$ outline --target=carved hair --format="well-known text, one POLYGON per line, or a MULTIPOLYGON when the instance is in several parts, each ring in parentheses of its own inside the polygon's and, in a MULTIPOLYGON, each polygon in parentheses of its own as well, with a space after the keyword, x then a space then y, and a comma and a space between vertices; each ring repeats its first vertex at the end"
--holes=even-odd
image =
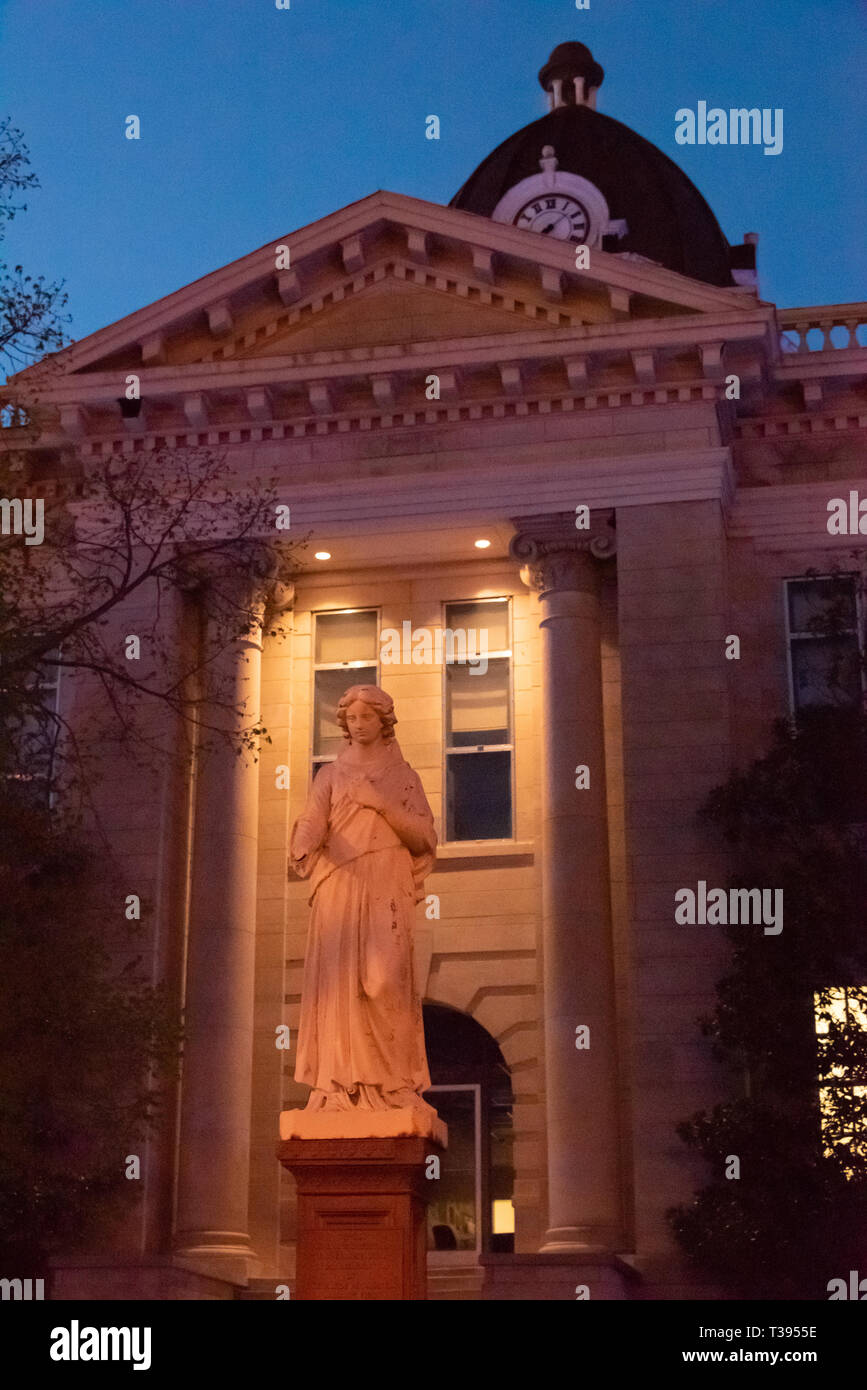
POLYGON ((384 740, 387 742, 395 737, 394 728, 397 721, 394 711, 394 702, 387 692, 374 685, 356 685, 349 688, 342 696, 337 704, 336 719, 345 739, 350 739, 347 722, 347 710, 352 703, 359 700, 376 710, 379 716, 384 740))

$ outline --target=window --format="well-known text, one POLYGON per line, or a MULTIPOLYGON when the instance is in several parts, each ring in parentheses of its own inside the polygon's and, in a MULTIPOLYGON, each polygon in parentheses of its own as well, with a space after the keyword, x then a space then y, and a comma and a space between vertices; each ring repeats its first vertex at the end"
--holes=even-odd
POLYGON ((446 798, 446 841, 512 839, 512 764, 513 758, 510 605, 507 598, 445 604, 444 650, 446 798))
POLYGON ((513 1092, 509 1071, 497 1042, 476 1020, 447 1005, 424 1003, 425 1040, 432 1084, 425 1097, 449 1127, 449 1145, 442 1157, 439 1181, 430 1183, 431 1192, 427 1215, 429 1263, 433 1266, 476 1262, 479 1253, 514 1253, 515 1241, 513 1126, 513 1092))
POLYGON ((314 630, 313 777, 323 764, 334 760, 344 746, 343 734, 336 720, 337 703, 347 688, 356 684, 378 684, 378 611, 360 609, 315 614, 314 630))
POLYGON ((814 995, 815 1023, 818 1038, 820 1115, 825 1157, 836 1156, 842 1160, 847 1177, 854 1177, 856 1163, 863 1173, 867 1158, 867 1017, 867 987, 827 987, 814 995))
POLYGON ((481 1088, 479 1084, 458 1084, 454 1085, 432 1085, 424 1095, 448 1127, 448 1161, 444 1163, 428 1207, 428 1248, 438 1251, 454 1251, 480 1253, 482 1232, 481 1088))
POLYGON ((48 651, 32 675, 27 678, 25 689, 12 696, 13 715, 7 733, 12 754, 11 766, 7 776, 19 784, 19 791, 27 790, 29 798, 39 805, 50 805, 52 801, 52 783, 56 746, 60 731, 59 715, 60 675, 60 647, 48 651))
POLYGON ((825 577, 786 580, 786 624, 789 660, 790 702, 793 715, 808 707, 834 705, 860 705, 863 693, 862 626, 860 619, 856 576, 849 573, 825 577))
POLYGON ((28 426, 31 421, 24 407, 20 405, 8 404, 0 408, 0 428, 11 428, 28 426))

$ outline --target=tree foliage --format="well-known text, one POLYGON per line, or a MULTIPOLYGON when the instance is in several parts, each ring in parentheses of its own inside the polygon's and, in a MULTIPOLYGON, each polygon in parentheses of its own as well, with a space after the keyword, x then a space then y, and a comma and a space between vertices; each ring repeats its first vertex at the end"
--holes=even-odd
POLYGON ((796 721, 778 721, 769 753, 712 793, 702 812, 731 846, 734 871, 730 887, 768 886, 783 889, 784 931, 769 937, 753 926, 728 926, 732 966, 718 985, 716 1008, 700 1024, 740 1095, 679 1125, 678 1134, 710 1164, 711 1181, 689 1202, 668 1214, 683 1248, 697 1265, 732 1293, 749 1298, 827 1298, 827 1282, 863 1265, 867 1227, 867 1093, 858 1093, 867 1083, 867 1019, 860 1002, 867 999, 867 933, 864 929, 867 874, 867 717, 859 708, 829 705, 805 711, 796 721), (740 1177, 725 1177, 730 1155, 740 1159, 740 1177))
POLYGON ((125 1157, 143 1153, 144 1139, 162 1117, 166 1086, 177 1074, 180 1029, 168 994, 149 982, 141 957, 140 923, 125 920, 123 888, 102 855, 98 860, 79 830, 58 814, 17 796, 14 789, 0 800, 0 955, 3 977, 0 1007, 0 1259, 5 1273, 27 1277, 44 1273, 46 1256, 92 1241, 139 1193, 141 1184, 125 1177, 125 1157))
MULTIPOLYGON (((297 549, 275 532, 276 497, 268 480, 228 481, 225 458, 209 449, 137 449, 83 459, 71 448, 39 447, 48 408, 43 387, 63 366, 52 353, 63 344, 61 289, 0 265, 0 362, 15 371, 40 359, 0 391, 0 499, 27 499, 44 507, 44 539, 32 545, 7 525, 0 532, 0 1236, 3 1273, 25 1277, 43 1272, 44 1258, 92 1241, 142 1188, 125 1176, 126 1155, 141 1154, 145 1137, 162 1118, 165 1089, 176 1075, 179 1046, 178 1000, 151 984, 143 964, 144 928, 124 915, 125 888, 85 814, 108 742, 124 754, 187 759, 195 742, 226 738, 241 756, 252 756, 266 731, 256 719, 239 728, 234 690, 211 675, 225 646, 252 627, 277 631, 254 594, 284 584, 295 570, 297 549), (54 697, 59 672, 69 691, 85 693, 71 718, 69 700, 54 697), (130 661, 124 635, 134 632, 142 655, 130 661), (191 617, 181 641, 179 622, 191 617)), ((20 133, 0 124, 0 227, 21 208, 14 199, 35 184, 20 133)))
MULTIPOLYGON (((61 346, 65 340, 63 309, 68 301, 61 284, 46 281, 44 276, 34 277, 25 273, 22 265, 11 267, 0 258, 0 366, 7 374, 17 371, 61 346)), ((37 177, 30 167, 28 151, 20 131, 7 118, 0 122, 0 242, 5 234, 5 227, 19 212, 26 211, 27 204, 14 201, 20 194, 39 187, 37 177)))

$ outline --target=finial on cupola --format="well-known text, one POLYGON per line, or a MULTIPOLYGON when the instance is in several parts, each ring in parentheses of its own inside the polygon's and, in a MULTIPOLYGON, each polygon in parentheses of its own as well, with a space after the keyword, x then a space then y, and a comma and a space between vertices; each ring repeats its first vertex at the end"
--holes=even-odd
POLYGON ((587 46, 579 42, 566 42, 555 47, 548 60, 539 73, 540 84, 548 95, 549 111, 562 107, 583 105, 596 109, 596 93, 604 78, 604 69, 596 62, 587 46))

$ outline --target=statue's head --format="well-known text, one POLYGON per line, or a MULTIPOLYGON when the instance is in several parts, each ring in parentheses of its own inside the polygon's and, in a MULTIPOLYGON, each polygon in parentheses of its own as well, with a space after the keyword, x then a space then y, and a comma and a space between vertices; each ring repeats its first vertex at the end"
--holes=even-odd
POLYGON ((394 727, 397 721, 392 698, 381 688, 371 685, 356 685, 349 688, 340 699, 337 706, 336 718, 345 738, 352 741, 353 735, 350 723, 355 726, 357 736, 361 742, 370 742, 369 736, 357 733, 360 725, 368 724, 385 743, 395 738, 394 727), (371 713, 379 717, 379 730, 370 720, 371 713))

